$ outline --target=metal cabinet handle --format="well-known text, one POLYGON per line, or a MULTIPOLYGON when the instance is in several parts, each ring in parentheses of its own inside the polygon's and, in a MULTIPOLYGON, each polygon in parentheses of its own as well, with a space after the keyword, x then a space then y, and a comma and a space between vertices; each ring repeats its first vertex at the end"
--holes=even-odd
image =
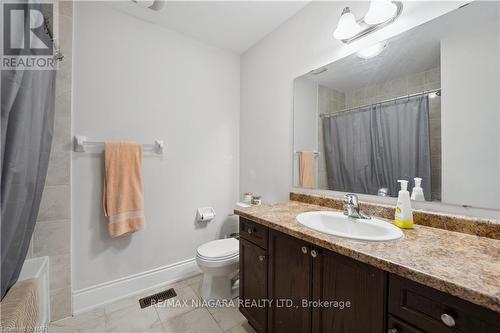
POLYGON ((302 253, 307 254, 308 252, 308 248, 306 246, 302 246, 301 249, 302 253))
POLYGON ((264 261, 265 260, 265 256, 263 255, 259 255, 258 257, 259 261, 264 261))
POLYGON ((316 250, 311 250, 310 253, 313 258, 316 258, 318 253, 317 252, 316 250))
POLYGON ((248 228, 247 231, 248 234, 252 234, 252 229, 250 228, 248 228))
POLYGON ((398 333, 398 330, 396 328, 392 328, 388 330, 387 333, 398 333))
POLYGON ((441 314, 441 320, 446 326, 450 327, 454 327, 455 325, 455 319, 450 315, 446 313, 442 313, 444 314, 441 314))

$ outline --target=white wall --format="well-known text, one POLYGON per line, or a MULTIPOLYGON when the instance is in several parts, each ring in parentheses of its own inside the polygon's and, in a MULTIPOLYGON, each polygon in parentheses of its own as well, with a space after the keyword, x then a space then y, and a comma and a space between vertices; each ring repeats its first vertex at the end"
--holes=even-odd
MULTIPOLYGON (((294 111, 293 116, 295 117, 294 122, 294 146, 296 152, 305 151, 318 151, 318 125, 318 110, 317 106, 318 100, 318 84, 305 78, 299 78, 294 81, 293 105, 294 111)), ((299 181, 299 176, 298 172, 299 168, 299 155, 295 153, 294 158, 295 167, 292 169, 295 171, 294 180, 294 184, 298 187, 299 181)))
POLYGON ((358 18, 367 12, 367 2, 313 2, 256 45, 251 48, 241 57, 241 78, 240 181, 241 191, 250 191, 261 194, 265 202, 274 202, 286 200, 292 184, 292 154, 293 126, 292 121, 293 79, 313 69, 350 54, 379 40, 388 38, 456 8, 463 2, 406 2, 403 14, 394 24, 354 43, 347 46, 334 39, 332 35, 343 7, 349 5, 358 18))
POLYGON ((108 236, 101 203, 103 161, 101 153, 72 153, 73 246, 73 289, 76 294, 82 289, 194 258, 197 246, 237 229, 237 219, 228 217, 238 198, 240 70, 239 56, 201 43, 119 12, 102 3, 75 2, 74 67, 74 99, 73 134, 86 136, 96 140, 127 140, 151 144, 155 138, 165 141, 165 153, 163 157, 149 153, 144 156, 143 169, 145 200, 146 228, 130 237, 112 239, 108 236), (213 205, 218 217, 204 228, 195 223, 196 208, 213 205))
POLYGON ((466 18, 461 12, 453 13, 460 25, 453 29, 453 33, 443 38, 441 42, 442 105, 442 202, 486 208, 500 209, 500 49, 498 11, 499 5, 495 2, 489 2, 472 12, 468 11, 466 18), (472 14, 476 14, 475 19, 470 18, 472 14))
POLYGON ((294 146, 297 151, 317 150, 318 140, 317 125, 318 109, 317 111, 318 93, 318 84, 305 78, 298 78, 294 84, 294 92, 293 96, 294 100, 293 104, 294 112, 294 128, 295 138, 294 146))

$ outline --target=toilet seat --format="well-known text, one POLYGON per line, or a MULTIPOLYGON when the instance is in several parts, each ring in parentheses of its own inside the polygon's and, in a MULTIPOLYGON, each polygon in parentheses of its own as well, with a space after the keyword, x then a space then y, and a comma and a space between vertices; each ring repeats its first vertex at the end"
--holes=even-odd
POLYGON ((197 258, 198 258, 204 261, 213 262, 218 262, 225 261, 237 258, 239 257, 239 255, 238 253, 231 256, 224 257, 220 258, 215 258, 205 257, 198 254, 197 253, 197 258))
POLYGON ((208 242, 198 247, 197 252, 197 258, 198 258, 204 261, 216 262, 227 261, 231 261, 231 259, 239 258, 239 241, 234 238, 228 238, 208 242))

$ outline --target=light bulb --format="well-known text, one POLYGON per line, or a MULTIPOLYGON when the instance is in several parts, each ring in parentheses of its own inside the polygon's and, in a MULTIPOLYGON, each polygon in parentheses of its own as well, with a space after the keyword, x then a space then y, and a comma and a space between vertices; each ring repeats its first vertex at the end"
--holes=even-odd
POLYGON ((334 38, 341 40, 350 38, 354 36, 362 30, 361 26, 357 23, 355 17, 350 11, 349 7, 345 7, 343 11, 339 21, 336 29, 333 34, 334 38))
POLYGON ((393 17, 397 10, 397 6, 393 2, 389 0, 371 0, 369 9, 367 13, 364 18, 365 22, 370 25, 378 24, 386 21, 393 17))
POLYGON ((380 42, 375 44, 374 44, 366 48, 361 50, 357 53, 358 57, 365 59, 369 59, 379 55, 385 48, 388 44, 380 42))

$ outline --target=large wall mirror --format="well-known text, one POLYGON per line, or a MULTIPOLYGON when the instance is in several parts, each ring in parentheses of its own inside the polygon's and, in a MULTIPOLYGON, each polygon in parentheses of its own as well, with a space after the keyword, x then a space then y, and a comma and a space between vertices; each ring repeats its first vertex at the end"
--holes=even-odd
POLYGON ((425 200, 458 205, 495 209, 500 208, 500 2, 473 2, 465 6, 387 40, 301 76, 294 80, 294 187, 396 197, 399 189, 398 179, 408 180, 410 192, 414 185, 415 178, 420 178, 425 200))

